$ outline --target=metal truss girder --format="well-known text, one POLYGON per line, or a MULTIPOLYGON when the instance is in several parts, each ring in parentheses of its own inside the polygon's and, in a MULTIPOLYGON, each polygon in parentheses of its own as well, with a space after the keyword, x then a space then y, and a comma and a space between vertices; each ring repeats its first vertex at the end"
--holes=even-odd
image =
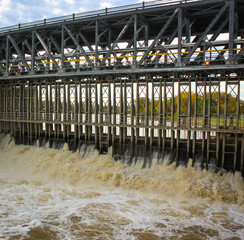
MULTIPOLYGON (((228 22, 228 18, 226 18, 221 24, 209 40, 209 44, 211 41, 215 41, 216 39, 219 35, 228 22)), ((195 61, 201 57, 202 57, 204 53, 199 53, 195 59, 194 61, 195 61)))
POLYGON ((208 32, 209 32, 219 19, 222 15, 228 6, 228 5, 226 2, 225 4, 220 10, 218 13, 211 22, 205 30, 201 35, 195 44, 191 49, 190 51, 182 60, 183 63, 186 63, 190 58, 200 44, 206 36, 208 32))
POLYGON ((168 11, 159 16, 154 16, 156 17, 151 18, 151 21, 155 21, 161 19, 161 20, 167 18, 167 16, 170 12, 171 14, 171 10, 168 11))
POLYGON ((172 13, 170 17, 164 25, 163 27, 155 38, 151 45, 148 48, 144 55, 139 62, 138 65, 141 65, 148 56, 149 53, 158 41, 161 36, 166 30, 169 26, 173 20, 178 11, 178 7, 177 9, 175 9, 173 13, 172 13))
MULTIPOLYGON (((126 47, 127 49, 133 47, 131 46, 135 45, 135 36, 133 36, 133 38, 128 43, 126 47)), ((146 26, 145 22, 140 28, 133 32, 137 32, 135 33, 134 33, 137 37, 138 35, 142 29, 146 27, 146 26)), ((118 62, 121 63, 123 59, 122 56, 123 58, 126 54, 127 53, 128 53, 128 51, 126 52, 122 52, 121 57, 121 58, 118 59, 118 62)), ((128 61, 128 60, 126 57, 127 62, 131 65, 128 61)), ((136 57, 135 55, 134 53, 134 57, 136 57)), ((135 50, 133 49, 132 49, 133 51, 135 50)))
POLYGON ((89 49, 90 51, 94 51, 94 50, 91 45, 88 41, 84 35, 81 31, 79 31, 79 35, 85 44, 89 49))
MULTIPOLYGON (((221 60, 221 59, 225 61, 226 60, 223 55, 225 54, 225 51, 220 51, 222 52, 218 52, 218 56, 216 57, 215 62, 217 60, 221 60)), ((228 45, 225 45, 223 49, 229 48, 228 47, 228 45)))
POLYGON ((238 61, 244 54, 244 46, 239 53, 234 57, 234 61, 238 61))
POLYGON ((198 16, 202 15, 207 14, 211 11, 217 12, 216 11, 216 7, 218 10, 221 5, 221 1, 218 5, 217 1, 216 4, 210 7, 205 9, 205 8, 200 10, 193 13, 192 16, 198 16))
POLYGON ((66 69, 70 73, 82 69, 81 74, 92 69, 86 59, 92 60, 94 67, 91 72, 95 73, 99 70, 108 71, 119 69, 133 73, 135 68, 142 71, 145 69, 156 68, 172 69, 172 72, 176 71, 174 66, 181 67, 191 66, 201 69, 202 61, 211 58, 211 65, 215 66, 241 64, 244 58, 243 42, 243 28, 242 17, 244 2, 240 0, 202 0, 194 2, 190 1, 174 4, 167 3, 164 7, 164 3, 155 6, 150 9, 136 9, 129 12, 113 13, 115 15, 97 16, 70 21, 59 22, 59 25, 49 24, 28 28, 16 30, 12 27, 10 31, 2 32, 0 38, 0 57, 1 63, 0 76, 8 74, 13 77, 15 69, 20 69, 26 73, 34 74, 36 69, 36 74, 55 74, 56 66, 36 36, 35 31, 42 37, 50 53, 61 68, 66 69), (26 62, 30 65, 28 73, 25 64, 21 62, 21 58, 10 40, 5 41, 9 34, 13 37, 26 62), (178 12, 163 34, 151 45, 172 14, 178 8, 178 12), (131 22, 126 31, 117 41, 116 39, 131 17, 131 22), (213 25, 213 20, 217 14, 221 15, 213 25), (207 32, 205 38, 200 40, 204 31, 207 32), (195 47, 196 49, 190 57, 189 52, 195 47), (184 60, 189 57, 186 65, 179 59, 184 60), (73 36, 69 35, 64 26, 68 28, 73 36), (219 14, 220 10, 226 6, 226 10, 219 14), (222 34, 224 39, 216 41, 222 34), (87 57, 82 53, 81 48, 85 51, 87 57), (210 31, 205 31, 212 24, 210 31), (232 59, 230 56, 233 44, 232 59), (195 44, 200 41, 199 46, 195 44), (182 39, 180 47, 180 37, 182 39), (145 54, 150 48, 149 53, 145 54), (181 14, 179 10, 183 9, 181 14))
POLYGON ((94 64, 93 63, 89 58, 89 57, 86 52, 83 48, 79 43, 73 34, 67 27, 68 26, 64 26, 64 28, 67 32, 72 40, 75 44, 78 50, 79 51, 83 54, 86 60, 91 68, 94 68, 94 64))
MULTIPOLYGON (((31 54, 31 61, 32 63, 31 68, 32 72, 34 70, 35 60, 35 46, 34 42, 32 47, 31 47, 28 41, 28 39, 26 39, 25 38, 24 43, 28 50, 31 54)), ((41 62, 40 60, 36 60, 36 62, 41 63, 41 62)), ((43 66, 42 68, 44 68, 43 66)))
POLYGON ((103 32, 98 35, 99 38, 103 36, 105 33, 109 31, 109 28, 106 28, 103 32))
POLYGON ((51 41, 59 54, 61 53, 61 49, 56 41, 51 34, 50 39, 51 41))
POLYGON ((25 38, 24 43, 28 49, 30 53, 31 51, 32 53, 32 50, 29 44, 27 38, 26 40, 25 38))
POLYGON ((29 67, 22 52, 18 46, 14 38, 10 35, 8 37, 10 41, 15 49, 17 53, 25 67, 26 67, 27 71, 29 71, 29 67))
MULTIPOLYGON (((174 39, 176 36, 178 32, 178 28, 175 28, 175 29, 171 35, 169 37, 165 43, 165 45, 167 45, 171 44, 174 39)), ((166 47, 165 49, 163 45, 160 45, 164 48, 158 53, 163 53, 165 52, 171 59, 172 61, 172 58, 170 54, 168 54, 166 47)), ((185 18, 182 24, 182 30, 186 24, 187 20, 186 18, 185 18)), ((157 59, 156 58, 153 60, 153 64, 155 63, 157 59)), ((175 58, 176 58, 173 54, 172 56, 175 58)))
MULTIPOLYGON (((56 41, 51 34, 50 39, 51 41, 59 54, 61 54, 61 49, 56 41)), ((67 62, 67 63, 71 69, 74 69, 71 63, 69 62, 67 62)), ((65 60, 67 60, 67 57, 65 57, 65 60)))
MULTIPOLYGON (((126 53, 128 53, 128 50, 127 52, 122 52, 121 57, 122 58, 120 58, 116 61, 119 63, 121 63, 123 59, 122 57, 125 57, 126 53)), ((126 48, 131 48, 134 43, 134 39, 130 39, 132 40, 127 44, 126 48)), ((129 63, 128 59, 126 57, 127 62, 129 63)))
MULTIPOLYGON (((91 52, 95 52, 94 48, 93 48, 85 36, 82 32, 81 29, 78 34, 88 48, 91 52)), ((99 64, 101 61, 99 58, 98 60, 99 64)))
POLYGON ((131 16, 130 18, 119 34, 113 44, 104 58, 102 62, 104 64, 105 62, 112 52, 114 48, 117 44, 118 42, 121 38, 128 28, 130 24, 134 18, 134 16, 131 16))
POLYGON ((49 57, 52 61, 54 65, 57 70, 60 69, 60 68, 56 61, 50 52, 47 45, 46 44, 43 39, 38 32, 35 31, 35 34, 40 42, 44 49, 48 55, 49 57))

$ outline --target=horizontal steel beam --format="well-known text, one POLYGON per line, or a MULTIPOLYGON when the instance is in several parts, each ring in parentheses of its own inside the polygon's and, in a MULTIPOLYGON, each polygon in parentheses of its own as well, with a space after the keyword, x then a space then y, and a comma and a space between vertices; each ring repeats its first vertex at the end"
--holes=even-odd
POLYGON ((170 73, 170 74, 186 72, 200 72, 204 73, 209 72, 209 73, 213 72, 222 71, 243 71, 244 67, 244 64, 240 64, 236 65, 223 65, 205 66, 201 66, 179 67, 157 68, 132 69, 123 69, 117 70, 119 69, 109 70, 100 70, 77 72, 63 72, 44 74, 23 75, 11 76, 2 76, 0 77, 0 81, 3 80, 10 80, 8 81, 19 79, 34 79, 32 78, 41 79, 53 78, 74 77, 98 76, 107 75, 118 75, 116 74, 125 75, 140 74, 153 73, 151 74, 160 73, 170 73))

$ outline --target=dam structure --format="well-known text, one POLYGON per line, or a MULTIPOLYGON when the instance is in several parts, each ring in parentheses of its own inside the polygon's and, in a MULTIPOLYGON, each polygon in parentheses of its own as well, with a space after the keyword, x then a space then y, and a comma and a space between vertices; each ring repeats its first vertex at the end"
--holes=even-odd
POLYGON ((107 153, 110 147, 114 157, 118 159, 126 159, 130 162, 139 158, 144 158, 144 166, 150 165, 153 158, 164 159, 166 155, 178 164, 191 158, 193 165, 197 163, 203 168, 208 169, 210 164, 217 168, 224 168, 231 171, 244 171, 244 101, 241 97, 244 87, 244 0, 161 0, 111 8, 20 24, 0 29, 0 132, 12 135, 18 144, 34 144, 38 141, 48 143, 50 148, 59 143, 68 143, 70 149, 75 150, 85 146, 93 145, 102 153, 107 153))

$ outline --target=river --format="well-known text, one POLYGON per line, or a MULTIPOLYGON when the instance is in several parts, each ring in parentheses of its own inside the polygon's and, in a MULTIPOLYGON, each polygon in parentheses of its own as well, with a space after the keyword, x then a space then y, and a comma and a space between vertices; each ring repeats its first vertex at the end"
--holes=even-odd
POLYGON ((169 165, 166 159, 159 163, 155 160, 150 168, 142 168, 142 161, 135 162, 130 165, 115 160, 109 155, 101 155, 92 147, 73 153, 69 151, 66 144, 60 149, 40 148, 33 146, 16 145, 10 136, 0 135, 0 239, 39 239, 102 239, 173 239, 204 239, 244 239, 244 183, 240 173, 231 174, 223 171, 216 173, 195 168, 182 166, 176 167, 174 163, 169 165))

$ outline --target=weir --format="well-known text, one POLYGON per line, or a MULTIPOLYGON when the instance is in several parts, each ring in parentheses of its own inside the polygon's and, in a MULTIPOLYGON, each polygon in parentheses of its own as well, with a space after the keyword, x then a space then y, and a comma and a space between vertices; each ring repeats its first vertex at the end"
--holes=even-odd
POLYGON ((48 141, 51 148, 57 142, 67 142, 72 150, 79 148, 84 144, 88 145, 93 144, 102 153, 106 153, 110 147, 115 158, 131 160, 144 157, 144 166, 150 165, 153 157, 164 159, 166 155, 178 164, 191 158, 193 166, 197 161, 204 168, 208 169, 209 165, 233 171, 244 171, 244 99, 240 97, 244 86, 244 47, 244 3, 240 0, 192 0, 174 1, 154 1, 78 14, 17 25, 0 29, 0 132, 6 134, 10 133, 18 144, 34 144, 38 140, 48 141))

